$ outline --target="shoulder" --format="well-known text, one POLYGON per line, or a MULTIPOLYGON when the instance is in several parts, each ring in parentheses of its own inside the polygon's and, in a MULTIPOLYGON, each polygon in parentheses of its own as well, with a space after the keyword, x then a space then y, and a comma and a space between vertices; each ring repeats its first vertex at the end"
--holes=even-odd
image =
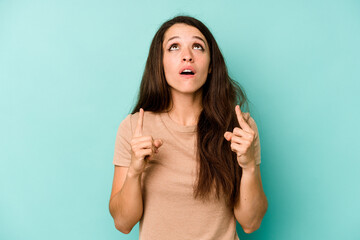
MULTIPOLYGON (((150 121, 154 120, 159 117, 160 113, 156 113, 149 111, 144 111, 144 122, 146 121, 150 121)), ((139 116, 139 112, 136 112, 132 114, 128 114, 131 116, 129 117, 132 123, 137 123, 139 116)))
MULTIPOLYGON (((137 124, 139 117, 139 112, 135 112, 135 113, 128 114, 121 124, 126 126, 129 127, 134 130, 137 125, 137 124)), ((160 117, 160 113, 156 113, 149 111, 144 111, 144 115, 143 120, 144 127, 158 121, 159 117, 160 117)))
MULTIPOLYGON (((126 116, 122 121, 119 126, 118 131, 119 134, 125 136, 130 136, 134 133, 139 117, 139 112, 134 112, 136 113, 131 113, 126 116)), ((143 124, 144 128, 146 129, 150 127, 156 122, 157 122, 159 117, 159 113, 155 113, 148 111, 144 111, 144 115, 143 124)))

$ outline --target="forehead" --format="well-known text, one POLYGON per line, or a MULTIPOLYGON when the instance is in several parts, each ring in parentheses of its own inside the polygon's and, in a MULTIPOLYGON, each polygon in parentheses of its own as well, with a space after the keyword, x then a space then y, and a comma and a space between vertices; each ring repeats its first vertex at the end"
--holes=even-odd
POLYGON ((202 38, 207 44, 206 39, 202 33, 195 27, 185 24, 181 23, 177 23, 172 26, 165 32, 164 37, 164 44, 166 44, 167 40, 172 37, 177 36, 180 38, 192 38, 193 36, 197 36, 202 38))

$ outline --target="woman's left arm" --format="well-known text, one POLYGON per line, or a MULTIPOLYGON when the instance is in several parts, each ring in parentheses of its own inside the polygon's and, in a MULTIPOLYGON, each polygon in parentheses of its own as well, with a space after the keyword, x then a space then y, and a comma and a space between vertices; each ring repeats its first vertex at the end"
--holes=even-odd
POLYGON ((258 229, 265 214, 268 206, 267 199, 263 190, 260 171, 260 165, 250 166, 244 169, 243 170, 240 186, 240 194, 239 201, 235 204, 234 209, 234 213, 235 217, 246 233, 251 233, 258 229))
POLYGON ((240 194, 238 202, 235 203, 234 208, 234 213, 235 217, 246 233, 251 233, 258 229, 265 214, 268 206, 266 195, 264 193, 261 179, 260 166, 256 164, 255 157, 255 149, 254 145, 255 135, 255 130, 250 127, 243 117, 239 106, 236 106, 235 110, 241 128, 234 128, 233 132, 226 132, 224 136, 226 140, 231 141, 231 150, 237 154, 238 163, 242 169, 242 176, 240 186, 240 194))

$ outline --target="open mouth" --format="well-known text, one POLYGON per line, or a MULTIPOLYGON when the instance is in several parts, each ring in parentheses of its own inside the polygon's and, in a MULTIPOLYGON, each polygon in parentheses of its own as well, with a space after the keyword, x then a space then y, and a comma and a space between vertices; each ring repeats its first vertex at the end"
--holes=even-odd
POLYGON ((183 75, 194 75, 195 73, 190 70, 185 70, 179 74, 183 75))

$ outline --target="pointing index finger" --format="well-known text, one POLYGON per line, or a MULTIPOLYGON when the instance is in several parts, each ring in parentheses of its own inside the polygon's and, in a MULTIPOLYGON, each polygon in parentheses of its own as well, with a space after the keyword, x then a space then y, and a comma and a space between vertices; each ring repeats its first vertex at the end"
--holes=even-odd
POLYGON ((248 125, 244 119, 240 108, 239 105, 236 105, 235 109, 237 118, 240 126, 242 129, 246 131, 251 129, 249 125, 248 125))
POLYGON ((139 116, 137 124, 134 135, 137 136, 142 136, 143 125, 144 111, 141 107, 139 111, 139 116))

